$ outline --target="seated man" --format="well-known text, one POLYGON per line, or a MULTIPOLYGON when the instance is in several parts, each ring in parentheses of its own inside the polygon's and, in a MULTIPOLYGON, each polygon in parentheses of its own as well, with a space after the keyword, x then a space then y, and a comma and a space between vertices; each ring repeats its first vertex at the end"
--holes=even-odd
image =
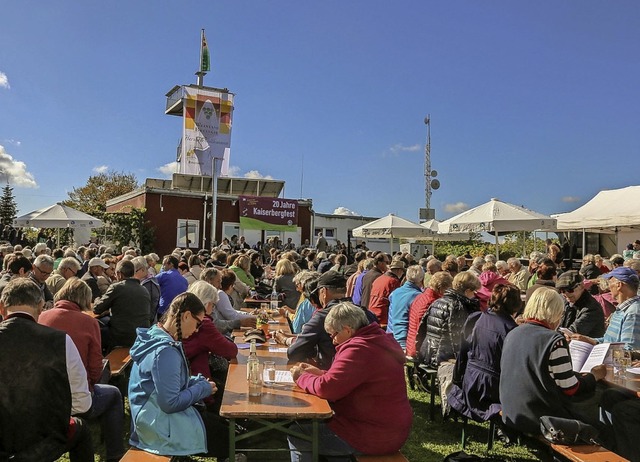
POLYGON ((100 258, 94 257, 89 260, 87 264, 87 270, 84 274, 81 279, 91 288, 92 292, 92 297, 93 301, 101 297, 102 294, 99 287, 98 281, 98 277, 103 276, 105 269, 109 268, 109 265, 105 263, 105 261, 100 258))
MULTIPOLYGON (((307 392, 328 400, 335 414, 327 423, 319 423, 319 453, 328 456, 348 456, 354 454, 380 455, 393 453, 399 450, 409 436, 412 420, 412 410, 408 400, 404 372, 405 355, 400 346, 375 323, 371 323, 362 309, 349 302, 340 302, 332 306, 324 321, 324 328, 338 350, 332 365, 326 372, 305 362, 291 369, 292 375, 298 386, 307 392)), ((292 461, 310 460, 311 442, 294 436, 288 436, 292 461)), ((309 436, 312 434, 312 423, 294 423, 291 428, 309 436)))
POLYGON ((137 327, 150 327, 150 299, 149 292, 140 284, 140 280, 134 278, 134 264, 128 260, 121 260, 117 266, 116 273, 119 282, 111 285, 105 294, 96 303, 93 309, 94 313, 99 315, 110 311, 111 315, 107 323, 108 327, 107 332, 102 328, 103 337, 102 341, 103 349, 109 350, 117 346, 132 346, 137 336, 136 331, 137 327))
POLYGON ((598 343, 621 342, 625 344, 624 348, 628 350, 640 350, 640 298, 637 294, 640 281, 635 271, 630 268, 622 266, 615 269, 601 277, 609 280, 609 287, 611 294, 618 302, 615 313, 611 315, 608 327, 603 337, 593 338, 579 334, 575 334, 571 337, 594 345, 598 343))
POLYGON ((418 265, 412 265, 407 270, 405 283, 400 287, 393 291, 390 296, 389 312, 388 317, 387 332, 392 333, 394 337, 403 349, 405 349, 409 324, 410 308, 414 300, 422 293, 422 289, 424 277, 424 270, 418 265))
POLYGON ((17 278, 7 284, 0 299, 0 311, 5 319, 0 325, 0 381, 2 388, 0 395, 0 455, 2 460, 30 461, 53 461, 69 450, 71 461, 94 461, 90 430, 81 419, 71 416, 88 411, 91 405, 86 373, 77 349, 69 336, 63 332, 37 324, 38 316, 44 305, 41 291, 36 284, 26 278, 17 278))
POLYGON ((576 333, 591 337, 601 337, 605 331, 605 322, 603 309, 598 301, 585 289, 583 281, 583 276, 576 270, 567 271, 560 275, 555 285, 555 287, 565 299, 565 310, 561 321, 560 326, 576 333))

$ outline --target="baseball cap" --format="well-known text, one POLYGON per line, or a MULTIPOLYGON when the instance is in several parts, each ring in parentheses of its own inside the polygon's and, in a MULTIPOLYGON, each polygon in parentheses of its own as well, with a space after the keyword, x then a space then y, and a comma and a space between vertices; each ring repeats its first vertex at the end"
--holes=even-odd
POLYGON ((636 271, 628 267, 621 266, 615 268, 611 271, 601 276, 604 280, 605 279, 615 278, 620 281, 627 284, 633 284, 637 285, 639 283, 639 279, 636 271))
POLYGON ((105 269, 109 268, 109 265, 104 262, 104 260, 98 257, 93 257, 89 262, 89 267, 99 266, 105 269))
POLYGON ((346 287, 346 279, 338 272, 333 270, 329 270, 323 274, 318 280, 317 287, 344 288, 346 287))

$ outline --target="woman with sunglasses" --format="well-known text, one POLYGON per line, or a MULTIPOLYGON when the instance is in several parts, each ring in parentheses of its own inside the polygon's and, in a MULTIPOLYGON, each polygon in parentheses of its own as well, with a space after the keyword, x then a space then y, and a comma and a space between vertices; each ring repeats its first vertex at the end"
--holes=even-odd
POLYGON ((205 315, 205 307, 195 294, 183 293, 174 298, 160 323, 148 329, 139 328, 137 339, 130 351, 133 363, 129 384, 129 396, 132 426, 130 445, 151 453, 165 455, 185 455, 202 454, 222 458, 228 455, 228 428, 217 415, 196 409, 195 404, 215 393, 216 385, 201 375, 191 376, 181 342, 196 332, 202 323, 205 315))

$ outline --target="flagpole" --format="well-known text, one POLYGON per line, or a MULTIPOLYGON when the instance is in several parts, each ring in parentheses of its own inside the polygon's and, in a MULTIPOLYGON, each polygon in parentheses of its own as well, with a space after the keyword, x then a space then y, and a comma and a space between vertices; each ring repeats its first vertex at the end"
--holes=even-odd
POLYGON ((205 35, 205 29, 201 29, 201 35, 200 58, 199 63, 198 70, 195 74, 197 77, 197 85, 201 87, 203 84, 204 75, 210 70, 210 60, 208 48, 205 35))

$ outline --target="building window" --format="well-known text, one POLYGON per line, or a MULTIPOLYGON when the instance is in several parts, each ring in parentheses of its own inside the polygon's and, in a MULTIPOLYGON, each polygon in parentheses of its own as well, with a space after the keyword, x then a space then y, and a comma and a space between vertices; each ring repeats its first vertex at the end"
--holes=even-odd
POLYGON ((325 237, 328 238, 334 238, 335 236, 335 229, 325 229, 324 234, 325 237))
POLYGON ((195 220, 181 219, 177 219, 177 237, 176 246, 182 248, 199 248, 199 221, 195 220))

